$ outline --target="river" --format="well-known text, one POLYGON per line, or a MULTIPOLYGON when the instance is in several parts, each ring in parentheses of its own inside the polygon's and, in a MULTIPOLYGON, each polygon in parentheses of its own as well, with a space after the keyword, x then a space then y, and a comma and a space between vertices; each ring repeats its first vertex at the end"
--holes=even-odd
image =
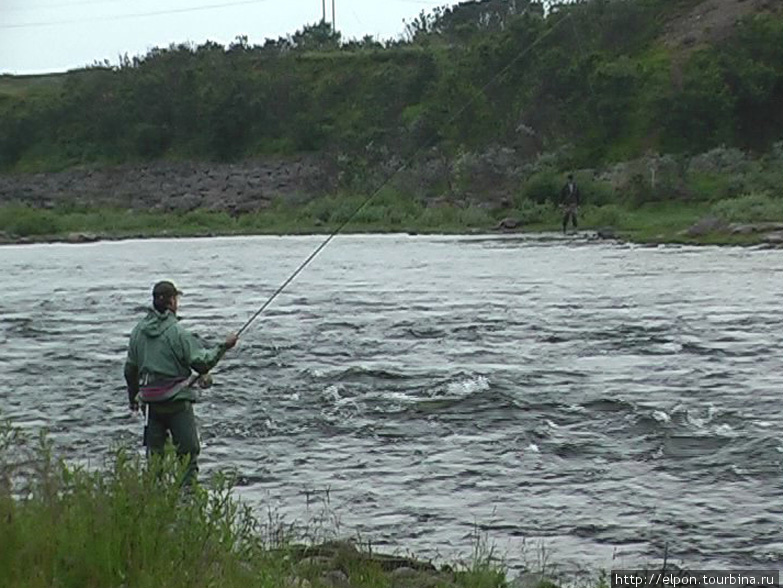
MULTIPOLYGON (((645 564, 666 557, 695 569, 778 566, 783 560, 783 449, 781 397, 783 390, 783 259, 779 251, 745 248, 642 246, 547 236, 472 236, 344 235, 336 238, 249 329, 215 372, 216 383, 197 406, 202 436, 202 479, 219 468, 238 472, 237 494, 261 516, 368 541, 377 549, 448 561, 469 556, 478 535, 504 557, 512 571, 545 563, 564 572, 645 564)), ((99 465, 118 444, 138 447, 141 423, 129 416, 121 374, 128 334, 143 312, 155 280, 172 278, 184 292, 180 312, 183 324, 213 343, 240 327, 324 238, 291 236, 129 241, 0 247, 0 341, 4 368, 0 373, 0 412, 22 429, 48 428, 57 451, 69 459, 99 465)))

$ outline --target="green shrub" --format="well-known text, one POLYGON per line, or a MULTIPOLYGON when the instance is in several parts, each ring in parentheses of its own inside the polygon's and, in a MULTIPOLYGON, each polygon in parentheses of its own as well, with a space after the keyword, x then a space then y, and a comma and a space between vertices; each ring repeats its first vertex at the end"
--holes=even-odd
POLYGON ((546 202, 558 202, 560 191, 564 182, 558 173, 551 171, 544 171, 532 175, 524 184, 520 195, 522 201, 530 201, 538 204, 542 204, 546 202))
POLYGON ((593 180, 583 181, 577 178, 581 193, 583 202, 587 205, 602 206, 616 201, 615 191, 609 183, 593 180))
POLYGON ((452 206, 438 206, 425 208, 420 215, 416 224, 419 226, 427 228, 452 227, 457 224, 460 212, 459 209, 452 206))
POLYGON ((522 200, 511 213, 510 216, 514 216, 520 220, 524 225, 548 223, 554 222, 558 215, 556 207, 551 203, 538 203, 528 200, 522 200))
POLYGON ((137 455, 118 450, 107 470, 95 471, 70 466, 53 457, 51 444, 42 434, 35 448, 6 424, 0 423, 0 535, 3 547, 0 551, 0 577, 11 586, 61 586, 65 588, 87 586, 230 586, 249 585, 260 572, 263 559, 260 539, 254 534, 258 526, 248 507, 240 506, 231 496, 231 478, 220 475, 213 479, 211 490, 196 486, 185 500, 178 484, 184 469, 170 450, 164 460, 146 467, 137 455), (18 456, 21 452, 30 458, 24 470, 18 456))
POLYGON ((47 210, 36 209, 21 205, 7 205, 0 207, 0 230, 10 234, 24 237, 28 236, 47 235, 54 234, 61 231, 58 216, 47 210))
POLYGON ((722 200, 713 206, 713 212, 719 217, 730 222, 746 222, 783 221, 783 200, 771 198, 767 192, 745 194, 738 198, 722 200))
POLYGON ((188 225, 210 229, 224 229, 232 227, 235 223, 229 214, 225 212, 210 211, 199 209, 185 213, 182 217, 182 222, 188 225))
POLYGON ((621 207, 616 204, 608 204, 601 206, 586 206, 582 213, 583 224, 588 226, 601 227, 605 226, 618 227, 623 225, 627 217, 626 213, 621 207))
MULTIPOLYGON (((330 522, 320 513, 303 529, 295 524, 285 524, 271 512, 263 522, 254 517, 250 507, 234 499, 232 475, 216 474, 205 487, 198 485, 183 493, 180 482, 184 469, 170 445, 164 457, 147 464, 132 450, 117 450, 104 468, 96 469, 72 466, 54 456, 51 443, 43 433, 36 442, 0 418, 0 585, 18 588, 58 587, 63 588, 107 587, 226 588, 278 588, 282 586, 325 586, 322 571, 337 568, 350 575, 350 585, 359 588, 386 588, 393 584, 393 577, 381 569, 378 558, 354 548, 351 541, 337 541, 330 522), (304 534, 305 545, 292 543, 304 534), (324 558, 308 556, 325 552, 331 555, 324 558), (325 565, 315 562, 327 558, 325 565)), ((476 588, 494 588, 507 585, 504 570, 490 545, 477 536, 471 560, 457 563, 450 574, 454 581, 438 581, 437 585, 476 588)))
POLYGON ((459 210, 458 217, 459 221, 462 226, 472 228, 483 227, 487 227, 493 224, 493 219, 486 209, 473 206, 459 210))
POLYGON ((724 199, 734 193, 741 192, 741 176, 733 176, 726 174, 716 173, 699 172, 689 174, 687 178, 687 187, 690 191, 694 199, 701 201, 716 201, 724 199))

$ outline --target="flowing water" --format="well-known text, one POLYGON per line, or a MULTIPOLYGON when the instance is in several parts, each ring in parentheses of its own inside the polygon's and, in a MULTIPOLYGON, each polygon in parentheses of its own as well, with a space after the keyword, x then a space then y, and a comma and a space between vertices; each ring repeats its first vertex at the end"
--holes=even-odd
MULTIPOLYGON (((239 473, 238 493, 264 516, 335 528, 343 536, 359 536, 377 547, 445 560, 468 556, 478 536, 490 541, 514 570, 546 560, 564 571, 629 566, 669 558, 695 568, 770 567, 783 563, 782 317, 783 259, 779 251, 733 248, 645 247, 543 236, 448 237, 347 235, 336 238, 256 322, 215 372, 216 384, 197 407, 202 433, 202 478, 222 467, 239 473)), ((323 237, 256 237, 12 246, 0 247, 1 412, 22 428, 48 427, 57 450, 71 459, 99 463, 119 444, 138 446, 141 423, 128 415, 122 373, 128 333, 142 315, 154 280, 171 278, 185 291, 180 311, 184 324, 213 343, 240 327, 315 247, 323 237)))

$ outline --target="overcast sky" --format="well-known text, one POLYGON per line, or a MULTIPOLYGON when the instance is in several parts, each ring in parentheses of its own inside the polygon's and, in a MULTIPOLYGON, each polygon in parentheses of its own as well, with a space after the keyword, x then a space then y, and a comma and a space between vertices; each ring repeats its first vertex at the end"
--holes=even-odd
MULTIPOLYGON (((262 44, 266 38, 278 38, 321 20, 324 0, 0 0, 0 73, 29 74, 64 71, 107 59, 113 64, 118 63, 118 56, 126 53, 130 56, 145 54, 152 46, 165 47, 173 43, 191 42, 199 44, 209 40, 225 45, 241 35, 247 36, 250 44, 262 44)), ((383 39, 397 38, 405 31, 403 20, 410 21, 423 10, 429 12, 432 8, 456 3, 440 0, 334 0, 337 27, 345 39, 360 38, 367 34, 383 39)), ((331 20, 332 0, 326 0, 327 19, 331 20)))

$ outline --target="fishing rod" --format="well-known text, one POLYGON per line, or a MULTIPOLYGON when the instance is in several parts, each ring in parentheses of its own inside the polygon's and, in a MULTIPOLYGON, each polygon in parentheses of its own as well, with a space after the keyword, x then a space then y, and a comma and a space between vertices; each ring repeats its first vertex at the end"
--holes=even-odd
MULTIPOLYGON (((235 334, 239 337, 248 328, 296 278, 335 237, 386 187, 396 175, 408 167, 421 151, 433 145, 437 137, 433 134, 432 138, 421 145, 396 169, 388 174, 378 187, 355 208, 349 216, 316 247, 272 294, 250 317, 235 334)), ((511 68, 558 28, 567 19, 571 17, 570 13, 565 13, 550 29, 543 33, 519 53, 481 88, 481 91, 468 100, 444 123, 448 125, 456 120, 478 99, 474 96, 485 93, 487 89, 508 72, 511 68)), ((191 386, 200 376, 196 376, 187 385, 191 386)))

